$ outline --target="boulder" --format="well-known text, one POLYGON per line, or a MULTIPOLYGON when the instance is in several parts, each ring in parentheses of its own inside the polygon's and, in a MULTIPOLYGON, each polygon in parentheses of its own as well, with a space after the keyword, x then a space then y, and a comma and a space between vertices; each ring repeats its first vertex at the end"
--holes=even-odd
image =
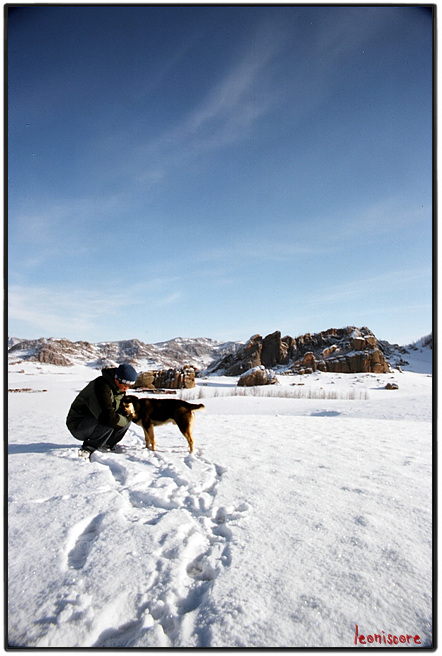
POLYGON ((255 367, 242 374, 238 381, 237 386, 257 386, 268 385, 277 383, 277 379, 275 373, 271 370, 267 369, 262 365, 255 367))
POLYGON ((138 375, 134 388, 155 389, 154 380, 155 382, 155 371, 146 371, 148 372, 143 372, 138 375))

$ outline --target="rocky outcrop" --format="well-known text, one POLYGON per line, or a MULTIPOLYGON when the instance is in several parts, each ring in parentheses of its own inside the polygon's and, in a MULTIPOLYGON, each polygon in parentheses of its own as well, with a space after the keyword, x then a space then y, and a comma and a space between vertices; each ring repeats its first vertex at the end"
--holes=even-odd
POLYGON ((293 363, 292 371, 300 373, 307 373, 318 370, 327 372, 342 373, 387 373, 391 370, 389 364, 379 346, 373 333, 366 328, 349 327, 341 330, 332 329, 314 336, 307 335, 297 340, 298 351, 307 346, 311 349, 293 363))
POLYGON ((318 370, 339 373, 357 373, 362 372, 385 373, 390 372, 390 366, 373 333, 367 328, 348 327, 341 329, 332 329, 316 334, 306 334, 296 338, 288 336, 281 338, 281 332, 275 332, 263 338, 259 335, 254 335, 234 353, 224 358, 212 368, 210 372, 221 372, 227 375, 240 375, 252 368, 262 366, 266 368, 279 367, 298 373, 310 373, 318 370))
POLYGON ((184 367, 180 369, 157 370, 140 373, 133 388, 156 389, 189 389, 195 387, 195 370, 191 367, 184 367))
POLYGON ((156 388, 167 389, 184 389, 193 388, 195 385, 195 370, 189 366, 182 369, 171 369, 158 371, 155 376, 154 385, 156 388))
POLYGON ((253 386, 257 386, 275 384, 277 383, 277 379, 275 374, 272 370, 266 369, 262 364, 249 370, 243 373, 237 382, 237 386, 242 386, 246 387, 253 386))

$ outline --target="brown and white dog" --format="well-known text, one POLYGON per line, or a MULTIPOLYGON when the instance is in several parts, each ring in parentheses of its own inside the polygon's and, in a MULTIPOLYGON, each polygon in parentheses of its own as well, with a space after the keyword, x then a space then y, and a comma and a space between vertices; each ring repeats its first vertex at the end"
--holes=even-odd
POLYGON ((192 424, 194 419, 193 412, 197 410, 202 410, 205 406, 202 404, 193 404, 177 399, 163 399, 141 398, 131 395, 126 395, 121 402, 120 408, 124 414, 138 425, 142 426, 144 431, 146 447, 155 450, 154 426, 158 426, 171 422, 175 423, 187 440, 191 454, 193 451, 192 424))

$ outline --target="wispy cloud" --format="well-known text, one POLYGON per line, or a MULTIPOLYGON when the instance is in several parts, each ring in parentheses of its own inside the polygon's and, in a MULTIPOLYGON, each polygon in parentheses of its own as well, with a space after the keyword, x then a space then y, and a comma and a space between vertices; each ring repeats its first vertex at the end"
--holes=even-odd
POLYGON ((163 307, 173 305, 182 299, 182 294, 179 292, 173 292, 162 298, 156 300, 156 302, 152 305, 155 307, 163 307))
POLYGON ((53 195, 49 197, 33 196, 31 200, 25 200, 13 208, 10 219, 13 224, 13 230, 20 235, 25 235, 30 242, 40 244, 49 242, 58 239, 60 231, 68 225, 74 237, 80 228, 90 224, 91 220, 106 216, 120 201, 120 195, 101 197, 66 197, 53 195), (73 222, 77 230, 72 230, 73 222))
MULTIPOLYGON (((113 314, 115 306, 114 302, 110 303, 109 299, 84 290, 57 290, 47 287, 28 286, 24 287, 15 285, 10 287, 8 301, 10 322, 21 324, 32 333, 40 333, 46 335, 65 336, 70 333, 72 329, 73 317, 75 317, 75 329, 80 334, 87 334, 93 329, 94 324, 113 314)), ((124 298, 119 300, 124 303, 124 298)))
POLYGON ((117 193, 112 195, 84 197, 58 197, 55 193, 53 197, 34 196, 31 200, 24 200, 16 206, 11 206, 8 219, 9 225, 9 244, 11 255, 10 264, 11 270, 19 270, 29 269, 42 265, 46 266, 51 259, 59 256, 79 258, 96 254, 102 246, 103 238, 97 240, 94 233, 103 234, 103 226, 115 212, 122 212, 118 208, 124 205, 124 193, 117 193))
POLYGON ((318 292, 310 295, 308 303, 322 307, 327 304, 334 304, 365 299, 367 303, 375 297, 379 299, 380 303, 384 309, 386 305, 381 299, 384 291, 390 295, 396 295, 399 300, 399 295, 414 285, 420 286, 424 284, 428 289, 428 283, 431 279, 431 269, 425 268, 392 271, 374 276, 363 277, 356 275, 347 282, 332 285, 325 280, 323 288, 318 292))
POLYGON ((87 335, 95 332, 96 326, 119 324, 125 316, 140 312, 140 308, 147 307, 151 310, 172 305, 179 302, 182 296, 179 290, 166 291, 174 283, 162 281, 154 281, 150 283, 128 286, 128 292, 115 293, 114 289, 97 289, 92 291, 84 288, 68 286, 62 289, 52 285, 45 286, 11 285, 9 289, 8 304, 8 314, 12 325, 21 324, 28 334, 38 334, 69 337, 73 333, 87 335))
POLYGON ((277 109, 281 103, 291 105, 292 125, 325 101, 333 85, 331 71, 340 70, 340 61, 349 57, 357 49, 361 49, 381 30, 388 30, 388 21, 395 17, 387 12, 381 13, 375 8, 346 8, 341 12, 337 10, 315 23, 317 31, 312 33, 314 46, 308 54, 297 45, 303 37, 294 23, 284 24, 279 20, 257 23, 252 36, 245 41, 243 54, 232 68, 213 84, 201 101, 166 130, 152 140, 142 139, 138 151, 131 155, 139 170, 135 177, 139 183, 155 184, 167 177, 170 172, 199 158, 206 153, 215 152, 249 138, 261 118, 273 112, 277 121, 277 109), (291 61, 290 76, 280 65, 291 61), (359 18, 364 10, 364 22, 359 18))
POLYGON ((197 256, 197 260, 200 262, 208 261, 212 262, 219 261, 229 262, 230 266, 242 262, 257 262, 261 264, 272 262, 277 262, 282 263, 288 261, 293 261, 293 257, 319 257, 332 252, 335 248, 326 245, 322 246, 317 244, 291 240, 283 241, 276 239, 264 239, 260 240, 252 237, 248 239, 231 240, 226 246, 211 249, 197 256))
POLYGON ((431 207, 423 207, 415 203, 411 205, 409 199, 405 197, 380 195, 376 200, 363 202, 358 199, 350 198, 348 204, 341 203, 335 206, 331 203, 322 213, 305 219, 300 217, 296 223, 296 230, 299 244, 311 245, 319 252, 333 253, 343 249, 347 249, 355 242, 358 246, 363 242, 368 245, 380 239, 384 239, 388 236, 396 242, 401 235, 401 231, 414 225, 418 231, 417 236, 431 225, 431 207))
POLYGON ((136 157, 137 163, 143 162, 142 171, 137 177, 140 182, 155 182, 161 179, 171 168, 192 160, 204 153, 220 149, 249 137, 251 128, 259 118, 274 106, 276 98, 275 90, 270 83, 270 76, 266 78, 266 71, 280 50, 283 39, 280 34, 273 40, 268 39, 265 44, 261 43, 258 49, 255 41, 261 37, 255 34, 239 62, 216 83, 212 87, 198 105, 188 112, 176 123, 153 140, 141 146, 136 157))

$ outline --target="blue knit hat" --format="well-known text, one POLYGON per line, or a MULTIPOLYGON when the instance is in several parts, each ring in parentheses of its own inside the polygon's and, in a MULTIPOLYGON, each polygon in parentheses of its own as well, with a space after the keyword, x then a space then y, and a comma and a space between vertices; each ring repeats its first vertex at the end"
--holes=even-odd
POLYGON ((138 375, 134 368, 128 364, 120 364, 115 373, 115 378, 121 383, 131 385, 137 380, 138 375))

